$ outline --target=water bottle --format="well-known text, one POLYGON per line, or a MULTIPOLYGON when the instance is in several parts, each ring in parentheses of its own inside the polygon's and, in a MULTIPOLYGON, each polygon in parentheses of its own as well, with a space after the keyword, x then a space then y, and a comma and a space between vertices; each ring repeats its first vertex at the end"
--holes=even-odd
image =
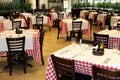
POLYGON ((80 39, 80 45, 82 45, 82 39, 80 39))

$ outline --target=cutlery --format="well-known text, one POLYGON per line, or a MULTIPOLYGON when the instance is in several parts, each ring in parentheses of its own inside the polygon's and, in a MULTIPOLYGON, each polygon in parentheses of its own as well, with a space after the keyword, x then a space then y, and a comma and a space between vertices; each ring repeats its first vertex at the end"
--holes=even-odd
POLYGON ((79 54, 81 53, 77 54, 71 57, 71 58, 75 58, 76 56, 81 55, 79 54))
POLYGON ((112 58, 106 58, 103 63, 107 64, 111 59, 112 58))

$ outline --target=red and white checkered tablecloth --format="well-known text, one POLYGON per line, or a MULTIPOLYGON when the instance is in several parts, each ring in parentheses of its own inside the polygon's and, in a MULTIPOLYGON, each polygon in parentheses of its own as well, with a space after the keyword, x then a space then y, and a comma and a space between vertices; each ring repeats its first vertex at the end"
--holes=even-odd
POLYGON ((41 63, 41 57, 40 53, 41 55, 40 51, 41 53, 40 49, 40 45, 39 40, 40 34, 39 30, 33 30, 39 34, 36 35, 35 33, 33 36, 33 49, 31 50, 26 50, 26 52, 30 55, 32 55, 35 60, 40 63, 41 63))
POLYGON ((118 47, 119 45, 118 49, 120 50, 120 40, 119 31, 117 30, 103 30, 97 33, 100 34, 104 34, 109 35, 108 46, 109 49, 113 49, 113 44, 116 43, 117 43, 118 47))
MULTIPOLYGON (((61 32, 63 36, 67 34, 67 32, 71 31, 72 29, 72 19, 62 19, 64 20, 60 21, 59 25, 61 26, 62 32, 61 32)), ((92 38, 91 34, 91 31, 90 27, 91 27, 89 22, 84 19, 80 19, 82 18, 75 20, 77 21, 82 21, 82 28, 81 28, 83 33, 87 35, 90 40, 92 38)))
POLYGON ((118 37, 109 37, 108 47, 109 49, 113 49, 113 44, 116 43, 117 43, 119 47, 118 47, 120 51, 120 38, 118 37))
POLYGON ((105 21, 107 17, 107 14, 99 14, 97 17, 97 23, 98 27, 100 27, 100 23, 102 23, 102 28, 105 29, 105 21))
MULTIPOLYGON (((103 68, 113 70, 120 70, 120 68, 110 66, 101 64, 94 64, 96 63, 86 61, 74 60, 75 62, 75 70, 76 72, 88 75, 92 76, 92 66, 95 65, 96 65, 103 68)), ((49 57, 48 60, 48 65, 46 71, 46 80, 56 80, 56 74, 54 68, 53 63, 51 59, 51 57, 49 57)))
MULTIPOLYGON (((25 51, 29 54, 28 55, 34 56, 33 57, 37 62, 41 63, 41 57, 40 53, 41 55, 40 46, 39 40, 40 34, 39 30, 35 30, 33 31, 37 32, 37 34, 33 34, 33 49, 32 50, 30 49, 25 51)), ((5 52, 6 54, 5 50, 4 52, 0 52, 0 56, 2 56, 5 52)), ((28 42, 28 44, 29 44, 29 43, 28 42)))

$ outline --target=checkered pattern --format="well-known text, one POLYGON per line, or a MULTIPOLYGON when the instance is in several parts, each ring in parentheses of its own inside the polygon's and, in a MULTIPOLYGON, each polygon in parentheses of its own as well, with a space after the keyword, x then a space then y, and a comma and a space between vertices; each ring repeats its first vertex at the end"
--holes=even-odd
POLYGON ((31 50, 26 50, 26 51, 29 55, 33 56, 33 57, 37 62, 41 63, 41 57, 40 53, 41 55, 40 51, 41 53, 40 48, 39 38, 40 34, 39 30, 35 30, 35 32, 39 33, 36 35, 35 33, 33 36, 33 49, 31 50))
MULTIPOLYGON (((74 60, 75 62, 75 71, 79 73, 81 73, 92 76, 92 66, 95 65, 96 65, 103 68, 113 70, 120 70, 120 68, 110 66, 103 64, 96 64, 92 62, 85 61, 79 60, 74 60)), ((49 57, 48 60, 48 65, 46 71, 46 80, 57 80, 56 77, 56 76, 53 64, 51 57, 49 57)))
MULTIPOLYGON (((33 49, 31 50, 27 50, 25 51, 29 54, 28 55, 34 56, 33 57, 37 62, 41 63, 41 57, 40 53, 41 55, 40 51, 41 53, 40 48, 39 38, 40 34, 39 30, 33 30, 39 34, 33 34, 33 49)), ((0 52, 0 56, 1 56, 5 53, 7 52, 0 52)), ((29 44, 29 43, 28 42, 28 44, 29 44)))
POLYGON ((120 38, 114 37, 109 37, 108 46, 109 49, 113 49, 113 45, 114 43, 118 43, 119 47, 119 51, 120 49, 120 38))

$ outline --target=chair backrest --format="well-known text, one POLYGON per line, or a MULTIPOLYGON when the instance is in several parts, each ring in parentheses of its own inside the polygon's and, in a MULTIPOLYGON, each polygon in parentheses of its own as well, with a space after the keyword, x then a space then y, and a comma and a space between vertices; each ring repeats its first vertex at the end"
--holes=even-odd
POLYGON ((72 31, 81 31, 82 21, 72 21, 72 31))
POLYGON ((12 21, 12 29, 14 29, 18 28, 18 30, 21 26, 21 21, 12 21))
POLYGON ((105 69, 98 67, 94 65, 93 65, 92 69, 93 75, 93 80, 120 80, 120 71, 117 71, 105 69))
POLYGON ((57 80, 60 80, 61 75, 62 76, 69 77, 72 79, 70 80, 75 80, 75 72, 74 61, 73 60, 69 60, 57 57, 52 54, 53 55, 51 55, 54 66, 57 78, 57 80))
POLYGON ((40 41, 41 51, 42 49, 44 38, 45 31, 40 31, 40 41))
POLYGON ((41 30, 40 33, 40 46, 41 56, 42 64, 44 65, 43 52, 43 44, 45 31, 43 30, 41 30))
POLYGON ((95 42, 102 42, 103 43, 105 48, 108 48, 108 44, 109 36, 110 35, 102 34, 93 33, 94 41, 95 42))
POLYGON ((58 13, 58 19, 60 20, 64 18, 64 14, 62 14, 58 13))
POLYGON ((117 25, 117 29, 120 29, 120 22, 118 22, 117 25))
POLYGON ((36 24, 44 25, 43 24, 43 17, 39 16, 37 16, 36 19, 36 24))
POLYGON ((20 37, 16 38, 6 38, 8 49, 9 52, 20 51, 24 51, 25 41, 25 37, 20 37))

